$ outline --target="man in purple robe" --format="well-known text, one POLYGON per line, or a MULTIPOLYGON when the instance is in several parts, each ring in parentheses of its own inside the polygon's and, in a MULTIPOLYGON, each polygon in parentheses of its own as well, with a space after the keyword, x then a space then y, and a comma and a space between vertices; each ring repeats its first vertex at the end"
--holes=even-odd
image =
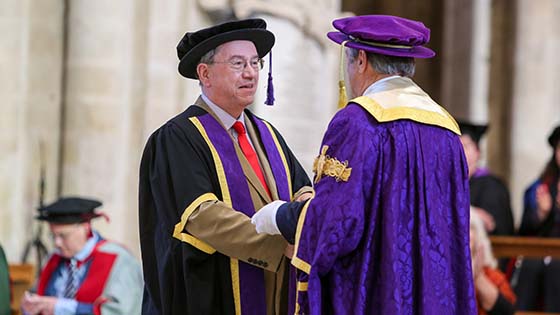
POLYGON ((411 80, 415 67, 414 58, 429 58, 436 54, 424 46, 429 40, 429 30, 422 23, 397 17, 372 15, 337 19, 333 24, 338 31, 329 33, 328 37, 342 46, 349 86, 352 94, 357 97, 348 102, 331 121, 314 164, 315 178, 315 194, 310 200, 299 202, 274 202, 262 208, 251 218, 259 233, 282 234, 295 247, 292 263, 298 270, 296 314, 476 314, 469 245, 469 190, 467 164, 459 137, 459 129, 454 119, 411 80))

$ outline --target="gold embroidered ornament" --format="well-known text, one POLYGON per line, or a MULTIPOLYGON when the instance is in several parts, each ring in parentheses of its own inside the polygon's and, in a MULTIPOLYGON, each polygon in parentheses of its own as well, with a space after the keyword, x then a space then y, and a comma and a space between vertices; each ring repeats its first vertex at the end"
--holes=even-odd
POLYGON ((348 167, 348 161, 341 162, 336 159, 325 154, 330 146, 324 145, 321 150, 321 154, 315 158, 313 166, 313 170, 315 174, 315 178, 314 183, 317 183, 323 176, 327 176, 334 177, 337 182, 342 181, 348 181, 352 169, 348 167))

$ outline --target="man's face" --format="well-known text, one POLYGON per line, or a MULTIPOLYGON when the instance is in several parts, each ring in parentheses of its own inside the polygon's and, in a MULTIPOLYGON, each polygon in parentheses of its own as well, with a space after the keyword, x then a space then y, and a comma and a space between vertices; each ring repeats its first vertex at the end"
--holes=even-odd
POLYGON ((65 258, 71 258, 81 250, 85 245, 89 237, 90 231, 90 223, 62 224, 49 223, 50 228, 54 243, 61 256, 65 258))
POLYGON ((469 178, 476 170, 478 161, 480 154, 477 144, 475 143, 469 135, 461 135, 460 137, 464 150, 468 165, 469 171, 469 178))
POLYGON ((224 109, 231 114, 230 109, 236 112, 242 110, 253 102, 257 87, 259 76, 259 70, 254 68, 255 62, 260 60, 255 46, 251 41, 243 40, 238 40, 225 43, 219 46, 213 60, 214 62, 208 65, 207 81, 202 82, 205 92, 217 105, 225 107, 224 109))

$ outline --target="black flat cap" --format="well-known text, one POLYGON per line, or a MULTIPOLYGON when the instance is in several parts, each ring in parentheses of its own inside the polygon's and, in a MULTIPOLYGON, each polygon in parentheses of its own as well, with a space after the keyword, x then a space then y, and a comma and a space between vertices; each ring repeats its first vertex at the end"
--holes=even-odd
POLYGON ((548 138, 548 142, 554 149, 558 144, 558 143, 560 140, 560 125, 554 129, 548 138))
POLYGON ((470 136, 473 141, 475 142, 478 147, 480 140, 487 130, 489 125, 485 124, 474 124, 469 122, 458 120, 457 121, 461 131, 462 135, 466 135, 470 136))
POLYGON ((40 214, 36 217, 39 220, 55 223, 66 224, 86 222, 96 217, 100 216, 100 214, 94 212, 95 209, 103 204, 96 200, 73 197, 68 198, 62 198, 51 204, 38 209, 40 214))
POLYGON ((237 40, 247 40, 251 41, 255 44, 259 57, 264 57, 270 50, 274 44, 275 40, 274 36, 270 31, 266 30, 266 21, 257 18, 228 22, 207 28, 194 32, 187 32, 180 41, 177 46, 177 53, 180 60, 178 69, 180 74, 188 78, 197 79, 196 67, 203 56, 209 51, 226 42, 237 40))

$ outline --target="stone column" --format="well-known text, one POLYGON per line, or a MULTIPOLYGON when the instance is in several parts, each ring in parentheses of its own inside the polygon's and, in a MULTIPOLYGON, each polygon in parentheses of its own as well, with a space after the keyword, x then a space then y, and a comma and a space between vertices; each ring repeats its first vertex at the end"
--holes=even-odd
POLYGON ((70 10, 69 43, 67 71, 67 86, 64 130, 65 134, 62 177, 62 192, 66 195, 76 194, 97 197, 104 202, 103 209, 111 218, 110 226, 102 220, 95 220, 95 226, 108 238, 123 243, 139 257, 138 220, 138 173, 142 150, 147 139, 154 130, 194 102, 200 91, 196 81, 183 79, 177 72, 178 61, 175 46, 185 32, 207 26, 209 22, 197 7, 195 2, 178 0, 163 3, 155 0, 129 1, 102 1, 72 0, 70 10))
POLYGON ((511 125, 514 73, 513 62, 515 54, 515 44, 516 38, 515 33, 516 13, 515 2, 507 0, 492 0, 491 46, 488 101, 488 119, 491 123, 487 138, 487 159, 490 169, 497 175, 509 183, 511 167, 511 125))
POLYGON ((143 113, 142 146, 151 133, 169 119, 181 112, 194 102, 200 93, 198 81, 184 78, 177 72, 179 60, 176 51, 176 45, 186 32, 209 26, 211 22, 199 9, 194 1, 188 1, 178 0, 166 1, 164 6, 160 1, 150 0, 148 39, 146 43, 147 57, 146 63, 147 83, 145 93, 146 98, 143 113))
POLYGON ((46 182, 45 200, 51 201, 56 197, 60 130, 60 114, 63 38, 63 17, 64 9, 62 1, 49 0, 39 1, 3 0, 0 6, 0 46, 0 98, 2 102, 0 114, 0 181, 0 242, 4 248, 10 262, 19 262, 25 243, 30 240, 37 226, 34 219, 39 197, 38 187, 41 157, 45 168, 46 182))
POLYGON ((517 28, 514 65, 515 72, 513 94, 512 139, 512 169, 511 173, 512 189, 512 201, 518 223, 522 213, 522 199, 525 188, 539 176, 547 161, 551 158, 552 152, 546 140, 553 128, 560 123, 560 60, 557 53, 560 48, 560 1, 554 0, 517 0, 517 28))
POLYGON ((456 117, 469 118, 471 75, 472 53, 473 2, 469 0, 452 0, 445 3, 444 10, 444 27, 442 78, 442 103, 449 112, 456 117))
POLYGON ((135 253, 139 252, 137 209, 138 168, 142 146, 143 110, 145 106, 146 69, 148 17, 148 1, 100 1, 74 0, 69 2, 68 41, 64 126, 64 136, 61 177, 62 181, 62 195, 77 195, 98 198, 104 202, 102 210, 111 218, 110 226, 101 219, 94 221, 94 226, 106 237, 125 244, 135 253))

